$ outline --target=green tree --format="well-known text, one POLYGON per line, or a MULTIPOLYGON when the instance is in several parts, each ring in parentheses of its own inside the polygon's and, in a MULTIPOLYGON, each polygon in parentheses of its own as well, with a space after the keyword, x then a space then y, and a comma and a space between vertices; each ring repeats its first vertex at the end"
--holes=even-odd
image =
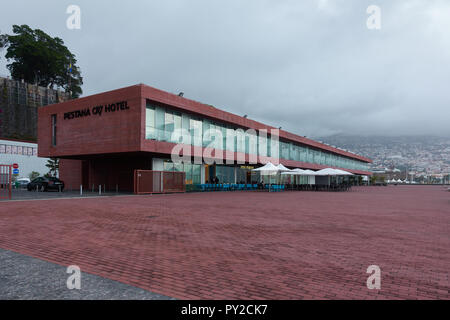
POLYGON ((373 174, 370 178, 370 184, 373 185, 377 182, 377 177, 374 175, 373 174))
POLYGON ((49 168, 48 176, 56 177, 59 170, 59 159, 55 158, 50 158, 47 162, 46 167, 49 168))
POLYGON ((20 80, 46 87, 51 87, 56 86, 62 88, 67 92, 71 92, 72 99, 80 96, 82 92, 81 88, 83 81, 79 67, 76 65, 77 61, 75 57, 64 44, 63 40, 57 37, 52 37, 39 29, 32 30, 28 25, 13 25, 13 35, 4 34, 0 36, 0 48, 4 47, 8 49, 5 56, 9 63, 7 67, 10 72, 13 79, 20 80))
POLYGON ((1 31, 0 34, 0 50, 5 46, 6 40, 6 35, 1 34, 1 31))
POLYGON ((39 174, 41 173, 34 171, 32 171, 29 175, 29 179, 32 181, 41 175, 39 174))

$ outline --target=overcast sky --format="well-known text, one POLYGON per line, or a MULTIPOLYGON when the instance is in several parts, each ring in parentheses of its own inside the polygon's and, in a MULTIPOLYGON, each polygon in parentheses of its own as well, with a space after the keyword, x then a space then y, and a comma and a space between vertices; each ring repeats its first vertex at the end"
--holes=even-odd
MULTIPOLYGON (((349 0, 186 0, 72 1, 16 0, 2 3, 0 7, 0 31, 10 33, 12 24, 26 24, 62 38, 76 56, 84 78, 84 96, 140 83, 176 93, 183 91, 186 97, 241 115, 248 114, 250 118, 300 134, 315 137, 339 133, 380 135, 429 134, 450 135, 450 1, 416 0, 377 1, 349 0), (68 30, 66 9, 71 3, 81 7, 81 30, 68 30), (367 7, 373 4, 381 8, 381 30, 368 30, 366 23, 368 18, 367 7)), ((4 50, 0 55, 0 74, 7 74, 4 50)))

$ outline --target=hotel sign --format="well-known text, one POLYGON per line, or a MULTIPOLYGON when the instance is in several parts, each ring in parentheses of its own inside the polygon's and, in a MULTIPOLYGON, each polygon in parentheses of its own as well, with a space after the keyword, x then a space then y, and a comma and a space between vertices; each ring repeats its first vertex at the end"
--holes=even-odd
POLYGON ((130 108, 128 105, 127 101, 122 101, 116 103, 101 105, 92 107, 64 113, 64 120, 69 120, 77 118, 88 117, 92 115, 100 116, 104 113, 113 113, 121 111, 129 110, 130 108))

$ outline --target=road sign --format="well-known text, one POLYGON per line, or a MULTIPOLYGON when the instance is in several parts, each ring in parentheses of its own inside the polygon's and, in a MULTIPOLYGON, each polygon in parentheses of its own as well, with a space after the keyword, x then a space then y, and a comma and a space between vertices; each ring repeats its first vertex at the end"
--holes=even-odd
POLYGON ((19 166, 16 162, 14 165, 13 163, 13 168, 16 169, 20 168, 19 167, 19 166))
POLYGON ((13 172, 13 174, 19 174, 19 170, 18 169, 14 169, 13 172))

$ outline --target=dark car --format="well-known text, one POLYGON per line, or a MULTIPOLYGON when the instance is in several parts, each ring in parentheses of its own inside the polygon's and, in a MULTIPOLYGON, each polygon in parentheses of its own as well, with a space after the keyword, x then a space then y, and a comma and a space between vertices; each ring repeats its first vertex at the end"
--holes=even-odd
POLYGON ((40 191, 46 191, 50 190, 63 191, 64 187, 64 182, 58 179, 59 178, 51 177, 48 178, 44 177, 39 177, 28 183, 27 188, 28 191, 35 191, 36 189, 40 191))

